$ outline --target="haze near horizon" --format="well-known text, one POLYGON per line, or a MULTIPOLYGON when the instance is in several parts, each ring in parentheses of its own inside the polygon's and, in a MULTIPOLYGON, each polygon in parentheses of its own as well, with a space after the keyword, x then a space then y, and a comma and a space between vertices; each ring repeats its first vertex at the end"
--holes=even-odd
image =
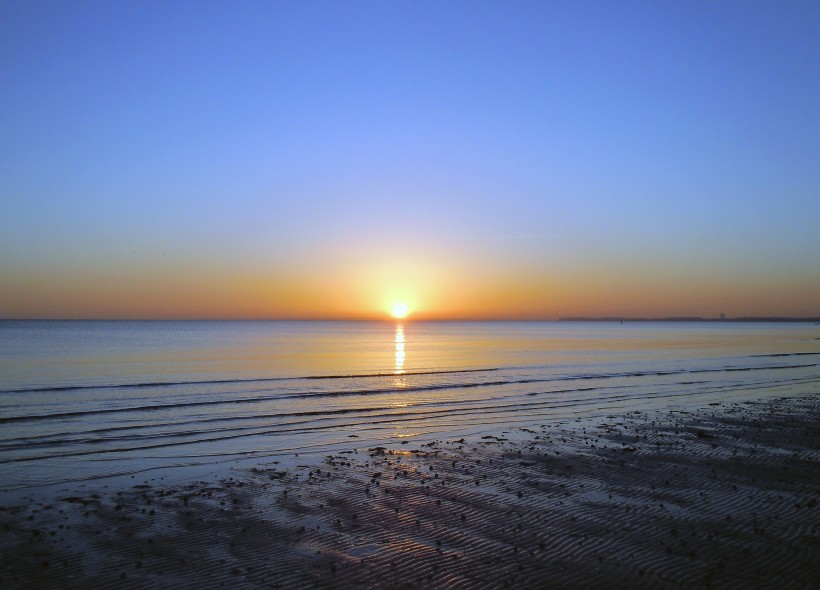
POLYGON ((10 0, 0 10, 0 318, 381 318, 399 314, 419 319, 554 319, 567 316, 820 316, 820 155, 818 3, 814 2, 624 2, 204 3, 46 2, 10 0))

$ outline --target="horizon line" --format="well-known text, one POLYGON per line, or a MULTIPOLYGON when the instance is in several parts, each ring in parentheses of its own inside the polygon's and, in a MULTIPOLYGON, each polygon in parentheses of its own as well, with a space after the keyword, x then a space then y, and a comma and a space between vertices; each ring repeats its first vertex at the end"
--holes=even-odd
POLYGON ((727 317, 677 316, 649 317, 621 316, 571 316, 555 318, 539 317, 465 317, 450 318, 425 316, 400 318, 367 316, 357 317, 192 317, 81 317, 77 318, 65 317, 0 317, 0 321, 59 321, 68 322, 72 321, 149 322, 201 322, 209 321, 218 322, 252 322, 289 322, 385 322, 394 323, 417 322, 640 322, 787 322, 820 322, 820 316, 749 316, 727 317))

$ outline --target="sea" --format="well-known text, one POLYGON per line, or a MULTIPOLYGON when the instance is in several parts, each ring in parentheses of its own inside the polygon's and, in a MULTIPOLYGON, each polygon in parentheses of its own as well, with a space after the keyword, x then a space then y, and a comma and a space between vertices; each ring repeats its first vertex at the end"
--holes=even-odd
POLYGON ((526 427, 652 410, 679 410, 819 392, 820 379, 820 326, 810 323, 671 322, 511 322, 81 321, 0 321, 0 492, 21 492, 122 477, 188 476, 251 464, 307 462, 330 454, 379 447, 419 448, 433 441, 516 431, 526 427))

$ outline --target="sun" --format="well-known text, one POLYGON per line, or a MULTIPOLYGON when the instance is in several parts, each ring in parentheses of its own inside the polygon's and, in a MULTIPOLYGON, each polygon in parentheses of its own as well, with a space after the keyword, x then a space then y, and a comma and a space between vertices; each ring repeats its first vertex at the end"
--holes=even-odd
POLYGON ((404 303, 398 302, 393 304, 391 310, 391 314, 394 318, 399 319, 403 319, 408 315, 409 311, 408 305, 404 303))

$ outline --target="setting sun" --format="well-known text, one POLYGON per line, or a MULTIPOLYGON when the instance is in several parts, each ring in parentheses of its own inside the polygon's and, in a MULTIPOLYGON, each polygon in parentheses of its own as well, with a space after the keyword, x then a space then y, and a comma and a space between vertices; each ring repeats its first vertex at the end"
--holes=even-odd
POLYGON ((391 315, 395 318, 400 319, 404 318, 408 315, 409 311, 407 304, 403 303, 394 303, 391 309, 391 315))

